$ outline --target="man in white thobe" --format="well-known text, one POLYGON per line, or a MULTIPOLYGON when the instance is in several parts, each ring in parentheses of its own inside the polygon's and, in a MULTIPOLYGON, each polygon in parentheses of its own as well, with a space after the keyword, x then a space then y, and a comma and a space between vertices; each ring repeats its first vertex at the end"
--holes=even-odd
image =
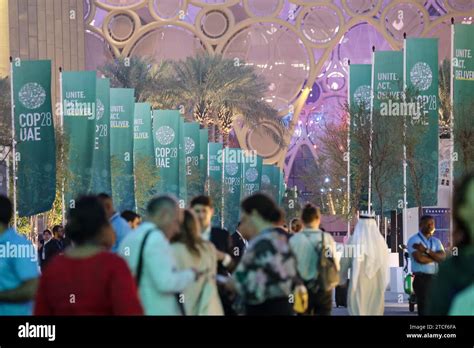
POLYGON ((389 258, 388 249, 384 239, 378 229, 373 217, 361 216, 357 224, 353 233, 345 247, 345 252, 341 261, 341 279, 346 279, 349 272, 350 282, 348 292, 348 311, 350 315, 383 315, 384 311, 384 295, 387 282, 388 258, 389 258))

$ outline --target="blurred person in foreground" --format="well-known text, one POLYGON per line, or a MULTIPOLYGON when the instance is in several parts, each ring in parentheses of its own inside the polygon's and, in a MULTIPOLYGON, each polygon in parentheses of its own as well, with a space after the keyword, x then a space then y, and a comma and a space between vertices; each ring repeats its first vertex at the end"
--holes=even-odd
POLYGON ((455 189, 453 201, 453 210, 454 230, 453 237, 454 247, 452 255, 444 262, 440 264, 438 273, 432 281, 430 290, 428 294, 428 302, 427 315, 474 315, 474 174, 469 174, 462 179, 455 189))
POLYGON ((17 233, 9 224, 13 215, 13 206, 10 200, 6 196, 0 195, 0 254, 3 254, 0 258, 0 316, 21 315, 31 315, 33 308, 33 300, 37 288, 39 272, 37 254, 36 248, 25 238, 17 233), (18 251, 13 255, 8 252, 14 248, 18 251))
POLYGON ((387 244, 378 229, 374 217, 367 215, 361 215, 355 227, 353 235, 349 239, 344 249, 346 251, 341 259, 341 284, 346 283, 350 270, 348 294, 348 311, 350 315, 383 315, 384 311, 384 298, 387 282, 387 276, 389 261, 389 256, 387 244))
POLYGON ((138 296, 134 280, 124 260, 118 256, 106 250, 103 245, 104 238, 103 234, 109 233, 109 223, 102 205, 96 196, 83 196, 76 201, 76 208, 69 210, 66 232, 73 242, 74 246, 66 250, 65 253, 54 258, 42 274, 36 298, 34 315, 142 315, 143 311, 138 296))
POLYGON ((136 280, 139 290, 140 298, 146 315, 185 315, 185 309, 179 295, 183 293, 187 287, 197 280, 201 274, 194 268, 177 270, 176 259, 169 241, 179 233, 181 213, 175 198, 165 195, 153 197, 147 205, 145 221, 133 232, 127 235, 120 245, 119 252, 126 260, 136 280))
POLYGON ((183 292, 184 298, 184 306, 186 315, 224 315, 223 310, 219 296, 216 283, 217 263, 217 256, 215 248, 211 242, 203 240, 201 236, 200 225, 193 211, 189 210, 185 210, 184 215, 179 234, 175 235, 172 240, 172 245, 178 269, 182 270, 194 267, 204 275, 188 286, 183 292))
POLYGON ((249 239, 249 245, 238 266, 233 276, 234 281, 227 282, 226 286, 235 290, 240 297, 241 304, 246 315, 294 315, 293 309, 289 299, 295 286, 296 276, 296 261, 290 250, 286 236, 275 230, 275 224, 281 220, 282 213, 273 200, 265 194, 258 193, 244 199, 241 204, 242 212, 240 230, 244 238, 249 239))
POLYGON ((325 263, 330 258, 332 261, 328 267, 333 267, 336 274, 339 272, 339 258, 336 252, 336 244, 331 234, 324 232, 320 229, 321 214, 319 208, 309 203, 304 206, 301 217, 304 227, 299 233, 293 236, 289 241, 290 247, 296 258, 298 274, 305 284, 308 290, 309 296, 308 310, 305 314, 310 315, 331 315, 332 305, 332 290, 324 289, 327 285, 321 283, 322 280, 319 274, 320 268, 321 258, 326 257, 325 263))
POLYGON ((111 249, 112 252, 118 252, 118 246, 128 233, 130 233, 131 229, 129 225, 125 219, 121 217, 119 213, 115 211, 113 201, 111 196, 105 193, 100 193, 98 196, 99 200, 102 204, 110 223, 113 231, 115 235, 115 242, 111 249))

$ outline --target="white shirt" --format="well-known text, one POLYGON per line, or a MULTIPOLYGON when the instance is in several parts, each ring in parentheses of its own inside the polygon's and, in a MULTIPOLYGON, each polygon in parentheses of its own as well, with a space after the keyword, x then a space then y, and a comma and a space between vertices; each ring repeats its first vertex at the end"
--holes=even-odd
POLYGON ((180 309, 177 301, 176 294, 183 292, 185 288, 195 280, 195 273, 191 270, 176 271, 177 268, 172 248, 163 232, 150 222, 144 222, 132 233, 128 234, 119 246, 119 253, 127 262, 133 275, 135 276, 138 263, 139 253, 143 239, 147 231, 153 230, 146 241, 143 254, 143 266, 139 289, 139 294, 144 311, 146 315, 181 315, 180 309))
POLYGON ((319 256, 316 251, 316 247, 318 247, 322 240, 322 235, 324 232, 324 239, 325 247, 331 251, 337 268, 339 271, 339 256, 336 250, 336 244, 331 234, 320 230, 304 229, 303 230, 293 235, 289 240, 290 247, 296 258, 297 264, 297 269, 298 273, 302 279, 307 281, 318 278, 317 269, 319 261, 319 256))

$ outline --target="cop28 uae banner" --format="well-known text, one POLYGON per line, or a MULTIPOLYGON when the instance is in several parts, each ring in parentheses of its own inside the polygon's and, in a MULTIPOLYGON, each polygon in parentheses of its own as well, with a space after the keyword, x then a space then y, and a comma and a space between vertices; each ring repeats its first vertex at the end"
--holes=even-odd
POLYGON ((438 38, 407 38, 405 42, 405 69, 407 90, 413 93, 420 106, 420 117, 411 118, 412 122, 407 123, 407 150, 408 172, 407 185, 408 207, 425 206, 437 206, 438 172, 438 145, 439 141, 438 124, 438 106, 439 102, 438 91, 438 38))
POLYGON ((351 117, 350 120, 350 141, 349 158, 346 159, 350 161, 350 189, 353 195, 357 195, 353 203, 360 209, 366 209, 367 205, 366 198, 368 190, 367 180, 368 162, 362 163, 361 158, 365 158, 368 156, 363 156, 364 147, 353 135, 362 131, 367 132, 367 126, 370 122, 369 118, 370 112, 372 68, 371 64, 351 64, 349 68, 349 104, 351 117))
POLYGON ((223 147, 222 143, 209 142, 208 145, 208 181, 208 195, 212 198, 214 205, 214 214, 212 220, 212 225, 222 227, 222 207, 223 189, 222 185, 223 177, 223 170, 222 155, 223 147))
POLYGON ((179 110, 153 110, 153 138, 154 146, 155 164, 158 169, 159 183, 157 190, 160 193, 166 193, 171 194, 179 198, 180 191, 179 186, 179 130, 181 121, 179 110))
POLYGON ((245 159, 243 163, 242 173, 243 181, 242 194, 241 199, 242 199, 255 193, 260 190, 261 178, 263 162, 263 157, 259 156, 254 151, 248 152, 250 153, 245 152, 244 157, 245 159))
POLYGON ((134 181, 133 165, 134 111, 135 106, 134 97, 134 89, 118 88, 112 88, 110 91, 111 115, 110 113, 111 160, 112 180, 112 190, 115 207, 117 211, 130 210, 135 210, 134 181))
POLYGON ((65 199, 66 207, 70 209, 75 207, 75 199, 80 195, 88 193, 91 186, 93 161, 93 151, 95 144, 96 102, 96 71, 69 71, 62 74, 63 117, 66 154, 65 161, 68 170, 66 175, 65 188, 65 199))
POLYGON ((13 62, 13 78, 14 122, 15 130, 16 150, 15 159, 17 163, 17 209, 19 216, 29 216, 51 210, 55 198, 56 190, 56 167, 55 138, 51 100, 51 61, 47 60, 31 61, 16 59, 13 62))
POLYGON ((135 103, 134 120, 134 140, 133 147, 135 186, 135 197, 137 205, 137 210, 140 214, 144 214, 147 203, 155 193, 158 182, 158 171, 155 164, 152 127, 151 106, 149 103, 135 103))
POLYGON ((199 124, 195 122, 191 122, 187 123, 184 123, 184 141, 185 163, 185 169, 187 190, 187 194, 190 200, 193 197, 203 193, 202 188, 202 184, 200 176, 200 133, 199 124))
POLYGON ((413 108, 407 108, 402 96, 404 88, 403 81, 403 51, 375 51, 374 56, 374 65, 373 86, 374 90, 373 113, 373 132, 374 136, 373 153, 374 162, 378 164, 373 167, 373 173, 379 180, 373 180, 372 200, 374 211, 381 213, 403 207, 403 139, 404 115, 413 108), (377 194, 383 192, 383 197, 377 194), (387 152, 391 155, 386 156, 387 152))
POLYGON ((474 170, 474 142, 471 135, 474 134, 474 119, 473 115, 474 105, 474 25, 470 24, 456 24, 454 27, 453 50, 452 65, 453 63, 453 99, 454 145, 455 145, 453 158, 454 168, 454 177, 457 178, 473 170, 474 170))
POLYGON ((204 128, 199 130, 199 142, 200 140, 199 157, 200 164, 199 166, 201 186, 201 192, 205 194, 206 188, 207 175, 208 157, 208 146, 209 138, 208 129, 204 128))
POLYGON ((222 161, 224 164, 224 180, 223 184, 224 206, 223 214, 224 220, 224 227, 232 233, 235 231, 240 217, 240 211, 239 207, 241 195, 242 181, 242 165, 244 157, 241 149, 233 148, 225 148, 222 152, 222 161))
POLYGON ((97 194, 98 193, 106 193, 112 196, 110 160, 110 83, 109 79, 103 78, 96 79, 96 107, 95 130, 95 136, 92 163, 92 176, 90 192, 97 194))

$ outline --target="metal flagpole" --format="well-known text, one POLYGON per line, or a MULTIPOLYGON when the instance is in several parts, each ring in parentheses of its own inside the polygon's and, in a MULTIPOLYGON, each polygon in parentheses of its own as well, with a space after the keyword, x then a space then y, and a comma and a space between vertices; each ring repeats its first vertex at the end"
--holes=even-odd
POLYGON ((450 72, 450 105, 451 103, 450 112, 450 143, 450 167, 449 171, 450 175, 449 185, 450 191, 450 222, 449 243, 452 248, 453 226, 453 218, 452 203, 454 188, 454 113, 453 109, 454 105, 454 68, 453 64, 454 54, 454 36, 455 32, 454 21, 454 16, 451 19, 451 49, 450 72))
POLYGON ((348 216, 347 227, 347 237, 349 237, 350 231, 350 223, 351 225, 350 216, 351 204, 350 199, 351 195, 350 178, 350 149, 350 135, 351 117, 350 112, 351 108, 350 93, 350 60, 348 60, 348 97, 347 95, 348 101, 348 110, 349 110, 347 118, 347 125, 348 129, 347 134, 347 179, 346 177, 347 183, 347 212, 348 216))
POLYGON ((16 155, 16 146, 15 119, 14 112, 15 108, 14 101, 13 76, 13 59, 10 55, 10 81, 11 103, 11 121, 12 125, 11 129, 12 139, 12 160, 13 178, 12 176, 13 184, 13 194, 14 226, 15 230, 17 227, 17 193, 16 188, 17 190, 16 183, 17 176, 16 155))
POLYGON ((374 90, 374 58, 375 46, 372 46, 372 57, 371 76, 371 80, 370 103, 370 122, 369 145, 369 161, 368 184, 368 214, 371 215, 371 203, 372 199, 371 195, 372 185, 371 180, 372 182, 372 153, 373 131, 373 112, 374 90))
POLYGON ((62 67, 59 67, 59 85, 60 107, 59 109, 60 111, 59 119, 60 123, 60 129, 62 138, 61 145, 61 165, 63 172, 61 187, 62 214, 62 221, 64 225, 66 221, 65 195, 64 193, 65 187, 65 174, 66 172, 64 166, 65 166, 64 155, 64 109, 63 100, 62 71, 62 67))
MULTIPOLYGON (((404 124, 403 135, 404 139, 403 146, 403 207, 402 211, 403 229, 403 237, 407 236, 407 162, 406 139, 407 124, 406 121, 406 115, 404 115, 404 124)), ((404 33, 403 50, 403 82, 404 90, 403 95, 404 103, 406 100, 407 83, 406 60, 406 33, 404 33)), ((406 243, 407 242, 404 237, 402 242, 406 243)))

